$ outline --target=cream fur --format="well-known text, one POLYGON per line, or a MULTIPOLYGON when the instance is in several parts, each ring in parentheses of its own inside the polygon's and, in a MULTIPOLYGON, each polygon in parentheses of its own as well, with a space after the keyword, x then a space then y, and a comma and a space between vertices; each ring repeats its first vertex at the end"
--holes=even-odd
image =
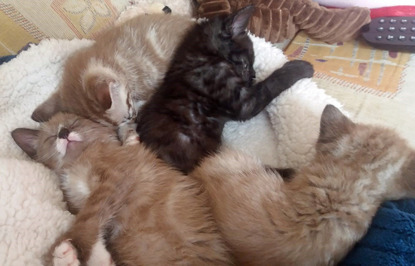
POLYGON ((249 155, 226 148, 221 152, 206 159, 191 175, 201 180, 209 193, 213 208, 213 214, 225 239, 232 251, 239 265, 337 265, 352 247, 364 236, 378 208, 386 200, 410 197, 414 194, 415 160, 415 150, 411 149, 406 141, 398 136, 394 131, 384 128, 354 123, 343 116, 332 106, 324 111, 321 133, 314 158, 308 164, 295 170, 294 176, 288 181, 283 180, 280 176, 264 168, 260 162, 249 155))

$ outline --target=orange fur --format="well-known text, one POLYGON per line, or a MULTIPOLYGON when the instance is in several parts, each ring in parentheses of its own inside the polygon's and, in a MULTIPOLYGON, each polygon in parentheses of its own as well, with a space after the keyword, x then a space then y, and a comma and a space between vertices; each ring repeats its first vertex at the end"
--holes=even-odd
POLYGON ((307 165, 297 170, 289 180, 283 180, 277 173, 262 165, 260 161, 242 152, 226 149, 205 159, 199 167, 187 177, 167 166, 139 144, 123 146, 114 138, 115 132, 97 123, 71 115, 58 115, 42 127, 42 133, 23 130, 14 131, 13 136, 18 144, 30 154, 58 172, 66 186, 66 190, 75 189, 67 198, 72 201, 79 212, 72 228, 58 240, 51 250, 70 239, 80 260, 84 262, 91 256, 92 247, 103 238, 106 242, 106 246, 117 264, 134 265, 152 264, 165 265, 185 263, 194 265, 215 264, 232 264, 231 256, 240 265, 332 265, 338 263, 366 232, 376 211, 383 201, 415 196, 415 151, 392 130, 379 127, 354 123, 343 115, 334 106, 327 106, 323 113, 315 158, 307 165), (85 136, 85 141, 69 147, 64 157, 56 155, 52 156, 42 148, 51 136, 55 138, 62 126, 76 131, 81 135, 95 134, 96 138, 85 136), (80 189, 73 180, 81 180, 88 189, 80 189), (23 142, 25 133, 31 135, 27 140, 29 144, 23 142), (34 140, 41 140, 41 145, 34 140))
POLYGON ((355 124, 344 116, 332 105, 325 109, 322 117, 320 138, 317 144, 317 155, 309 165, 297 170, 290 181, 285 181, 279 176, 263 167, 260 162, 245 154, 236 151, 226 150, 205 160, 192 174, 204 183, 212 201, 214 217, 227 243, 240 264, 245 265, 332 265, 338 263, 366 232, 377 209, 384 200, 415 196, 415 151, 411 148, 391 130, 367 125, 355 124))
POLYGON ((208 196, 200 182, 171 168, 140 144, 121 146, 116 137, 115 130, 98 123, 70 114, 57 114, 49 121, 43 124, 40 131, 29 132, 24 129, 17 129, 12 134, 17 143, 24 149, 25 134, 32 134, 31 144, 36 151, 33 157, 46 165, 59 174, 63 190, 70 205, 78 214, 70 229, 57 240, 46 257, 46 264, 52 263, 56 249, 69 240, 76 250, 76 255, 81 264, 86 263, 91 256, 94 245, 103 239, 116 265, 230 265, 232 261, 211 214, 211 209, 208 196), (71 142, 64 148, 56 148, 64 137, 79 140, 71 142), (64 130, 70 134, 63 134, 64 130))
POLYGON ((135 116, 141 102, 147 100, 162 80, 177 46, 188 29, 196 23, 188 17, 177 15, 152 14, 137 16, 109 29, 97 38, 92 46, 81 49, 70 56, 65 64, 63 76, 58 88, 52 95, 33 112, 32 117, 35 121, 46 121, 58 112, 70 112, 108 124, 118 125, 124 120, 135 116))

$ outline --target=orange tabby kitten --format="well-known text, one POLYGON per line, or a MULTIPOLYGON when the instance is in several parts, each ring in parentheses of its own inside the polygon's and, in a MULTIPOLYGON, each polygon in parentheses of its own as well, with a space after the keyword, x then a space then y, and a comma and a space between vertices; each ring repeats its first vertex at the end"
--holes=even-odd
POLYGON ((378 127, 353 123, 333 106, 327 106, 322 115, 320 135, 316 148, 317 154, 312 162, 295 173, 289 181, 285 181, 279 176, 265 169, 260 162, 245 154, 228 150, 207 159, 191 174, 204 182, 212 202, 214 216, 223 235, 238 261, 242 265, 332 265, 338 263, 354 245, 366 232, 376 211, 383 201, 408 197, 415 197, 415 151, 408 147, 407 143, 390 130, 378 127))
POLYGON ((32 119, 39 122, 48 120, 57 112, 69 112, 84 116, 103 123, 119 125, 124 120, 135 116, 141 104, 149 98, 163 79, 176 48, 189 28, 196 24, 189 17, 177 15, 152 14, 150 15, 140 15, 109 29, 97 38, 93 45, 79 50, 69 57, 64 67, 63 77, 56 91, 32 113, 32 119))
POLYGON ((192 178, 184 175, 168 166, 140 144, 120 146, 115 130, 98 123, 70 114, 57 114, 49 121, 43 124, 39 130, 17 129, 12 132, 13 139, 28 155, 52 169, 59 175, 63 190, 72 210, 78 213, 72 227, 56 241, 46 261, 55 265, 114 265, 159 265, 230 265, 231 260, 211 214, 211 209, 207 194, 199 182, 192 178))

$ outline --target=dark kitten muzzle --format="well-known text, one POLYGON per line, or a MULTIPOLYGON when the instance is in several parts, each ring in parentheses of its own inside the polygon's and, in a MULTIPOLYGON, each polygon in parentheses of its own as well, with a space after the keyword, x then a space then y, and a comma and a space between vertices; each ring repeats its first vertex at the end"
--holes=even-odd
POLYGON ((255 73, 253 73, 250 71, 246 71, 246 72, 244 71, 243 75, 243 79, 249 84, 250 87, 253 84, 254 80, 256 77, 255 73))
POLYGON ((58 134, 58 138, 63 139, 67 139, 69 135, 70 131, 66 128, 61 128, 58 134))

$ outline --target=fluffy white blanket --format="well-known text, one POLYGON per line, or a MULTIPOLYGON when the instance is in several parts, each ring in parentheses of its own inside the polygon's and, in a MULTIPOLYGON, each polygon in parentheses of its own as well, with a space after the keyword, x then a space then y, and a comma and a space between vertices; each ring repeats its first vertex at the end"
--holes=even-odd
MULTIPOLYGON (((85 40, 44 40, 37 46, 32 47, 10 62, 0 66, 0 229, 0 265, 41 265, 41 257, 48 249, 58 235, 67 229, 73 218, 66 209, 62 199, 62 194, 58 187, 57 179, 47 168, 33 161, 20 150, 11 137, 10 132, 17 127, 26 127, 33 128, 38 125, 30 119, 31 112, 56 88, 62 73, 62 67, 65 60, 72 52, 81 47, 90 45, 93 41, 85 40)), ((318 133, 320 115, 325 105, 329 103, 341 107, 336 100, 328 96, 310 79, 305 79, 298 82, 270 104, 268 108, 256 117, 244 123, 232 122, 226 125, 224 135, 224 144, 235 148, 244 150, 259 157, 266 164, 281 167, 294 167, 307 162, 313 154, 313 149, 318 133)), ((256 55, 255 67, 258 79, 262 79, 286 62, 286 58, 280 50, 260 39, 253 37, 256 55)))

